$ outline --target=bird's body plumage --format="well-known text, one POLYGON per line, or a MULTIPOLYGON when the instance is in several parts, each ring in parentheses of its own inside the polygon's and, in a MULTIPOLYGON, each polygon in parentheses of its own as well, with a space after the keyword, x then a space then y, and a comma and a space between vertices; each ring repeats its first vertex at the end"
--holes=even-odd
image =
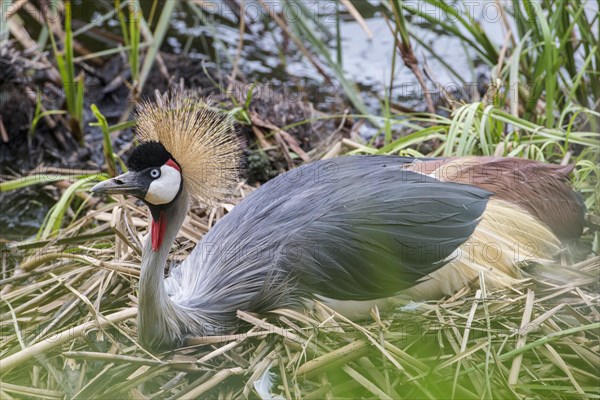
MULTIPOLYGON (((414 159, 385 156, 349 156, 307 164, 270 181, 246 198, 209 231, 185 261, 173 269, 172 276, 167 279, 172 301, 188 309, 208 311, 211 305, 218 304, 222 329, 227 332, 235 323, 237 309, 260 312, 279 307, 303 304, 315 295, 342 310, 354 302, 388 298, 406 291, 417 298, 432 298, 455 290, 478 275, 479 270, 489 272, 490 283, 513 283, 519 261, 547 259, 559 250, 558 240, 550 230, 520 207, 505 200, 493 199, 493 193, 469 184, 447 182, 409 170, 416 168, 414 159)), ((196 331, 195 336, 214 332, 196 331)), ((354 310, 354 316, 365 314, 354 310)))
MULTIPOLYGON (((216 287, 235 286, 238 281, 256 281, 268 286, 270 279, 287 279, 296 289, 289 294, 298 298, 304 292, 346 300, 367 300, 394 295, 445 264, 447 259, 474 231, 491 194, 477 187, 441 182, 433 178, 403 169, 404 159, 393 157, 352 156, 307 164, 272 180, 250 195, 212 228, 180 267, 175 277, 186 284, 180 293, 174 293, 174 299, 196 307, 216 287)), ((263 291, 256 290, 256 295, 271 296, 263 291)), ((269 302, 254 298, 259 303, 269 302)))
POLYGON ((224 187, 201 187, 221 184, 215 159, 225 170, 224 182, 231 182, 236 154, 231 137, 220 137, 228 131, 207 111, 177 96, 173 99, 160 97, 157 106, 146 104, 143 109, 149 116, 142 124, 144 135, 152 140, 135 149, 128 173, 95 186, 97 192, 132 194, 146 201, 152 212, 151 232, 143 250, 138 316, 140 341, 149 348, 178 346, 186 335, 207 335, 230 332, 237 326, 236 310, 262 312, 281 307, 305 306, 317 298, 352 317, 366 315, 371 305, 384 304, 391 296, 406 295, 420 299, 434 298, 455 291, 482 274, 490 286, 511 285, 518 277, 521 262, 545 262, 561 251, 561 242, 576 239, 582 232, 584 206, 579 196, 570 189, 566 180, 571 167, 553 166, 532 161, 497 157, 474 157, 419 160, 392 156, 349 156, 306 164, 279 176, 261 186, 219 221, 181 264, 172 266, 169 278, 163 278, 168 254, 189 209, 188 196, 214 205, 214 196, 224 194, 224 187), (198 156, 197 165, 187 150, 209 149, 209 157, 198 156), (175 127, 183 129, 183 145, 177 144, 175 127), (205 168, 201 164, 208 159, 212 164, 205 168), (216 133, 202 127, 216 126, 216 133), (222 151, 211 148, 223 144, 222 151), (171 128, 160 125, 164 119, 171 128), (179 164, 177 154, 185 161, 179 164))

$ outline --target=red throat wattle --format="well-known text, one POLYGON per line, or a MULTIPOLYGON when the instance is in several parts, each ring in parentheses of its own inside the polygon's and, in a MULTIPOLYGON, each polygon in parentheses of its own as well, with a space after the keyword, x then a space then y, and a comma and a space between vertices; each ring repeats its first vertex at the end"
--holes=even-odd
POLYGON ((152 249, 156 252, 161 245, 164 237, 165 229, 166 231, 167 221, 164 213, 161 209, 158 221, 152 220, 151 230, 152 240, 152 249))

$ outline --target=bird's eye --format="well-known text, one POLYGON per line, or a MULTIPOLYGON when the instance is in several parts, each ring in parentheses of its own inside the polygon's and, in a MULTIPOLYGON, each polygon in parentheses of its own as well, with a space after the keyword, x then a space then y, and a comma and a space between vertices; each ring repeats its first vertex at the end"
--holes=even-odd
POLYGON ((152 169, 150 172, 150 176, 155 179, 159 178, 161 174, 159 169, 152 169))

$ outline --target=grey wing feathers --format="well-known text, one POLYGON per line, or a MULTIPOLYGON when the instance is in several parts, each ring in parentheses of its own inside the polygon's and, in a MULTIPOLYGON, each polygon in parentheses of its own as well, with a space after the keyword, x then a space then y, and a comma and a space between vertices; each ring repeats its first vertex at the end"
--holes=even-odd
POLYGON ((414 284, 419 279, 446 264, 450 255, 472 234, 487 203, 490 193, 467 185, 444 183, 422 175, 406 173, 389 164, 381 164, 370 169, 366 175, 346 166, 339 170, 339 180, 321 184, 312 200, 301 199, 296 211, 300 212, 310 204, 309 212, 320 216, 299 227, 293 227, 282 247, 282 256, 277 260, 280 268, 290 271, 298 271, 300 285, 313 293, 341 300, 364 300, 390 296, 414 284), (319 195, 328 198, 327 202, 319 201, 319 195))
POLYGON ((295 279, 297 290, 342 300, 356 300, 386 297, 414 284, 417 280, 445 264, 452 252, 472 234, 486 206, 490 193, 472 186, 443 182, 430 177, 402 169, 401 165, 414 159, 380 156, 349 156, 305 165, 269 181, 236 207, 209 232, 182 266, 183 292, 178 298, 197 304, 218 279, 222 291, 224 280, 231 289, 248 293, 246 282, 266 282, 275 297, 281 297, 290 293, 278 293, 276 281, 295 279), (206 251, 207 245, 217 245, 217 250, 206 251), (192 273, 191 269, 202 269, 202 273, 192 273))

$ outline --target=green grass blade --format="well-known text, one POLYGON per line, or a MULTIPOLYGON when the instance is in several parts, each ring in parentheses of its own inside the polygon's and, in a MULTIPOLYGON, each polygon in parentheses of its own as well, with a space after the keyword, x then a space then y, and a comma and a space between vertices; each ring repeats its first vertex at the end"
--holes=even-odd
POLYGON ((55 205, 50 214, 42 231, 40 238, 42 239, 46 239, 59 230, 62 224, 66 212, 70 205, 76 191, 90 184, 89 183, 98 179, 98 175, 93 175, 76 181, 72 184, 64 191, 59 200, 55 205))
POLYGON ((115 156, 112 145, 109 127, 106 119, 95 104, 91 104, 91 109, 98 122, 98 126, 101 128, 103 136, 103 151, 108 172, 109 176, 113 177, 117 175, 117 170, 115 156))
POLYGON ((170 25, 172 15, 178 2, 174 1, 165 1, 162 11, 155 30, 153 34, 152 42, 145 57, 143 66, 139 75, 139 87, 141 91, 147 79, 156 57, 165 37, 170 25))
POLYGON ((130 67, 132 75, 132 79, 135 83, 139 77, 139 57, 140 35, 141 34, 140 27, 140 20, 142 16, 141 10, 139 2, 134 0, 130 0, 129 30, 130 45, 129 58, 130 67))
POLYGON ((39 185, 44 185, 59 181, 67 180, 71 180, 78 179, 78 177, 70 175, 58 175, 36 174, 11 180, 0 183, 0 192, 6 192, 24 188, 27 187, 39 185))
POLYGON ((538 21, 543 33, 544 44, 543 57, 541 61, 543 62, 545 73, 545 96, 547 100, 546 102, 546 126, 551 128, 554 124, 554 103, 556 88, 556 72, 555 68, 556 58, 556 47, 552 33, 548 24, 543 15, 538 15, 538 21))

